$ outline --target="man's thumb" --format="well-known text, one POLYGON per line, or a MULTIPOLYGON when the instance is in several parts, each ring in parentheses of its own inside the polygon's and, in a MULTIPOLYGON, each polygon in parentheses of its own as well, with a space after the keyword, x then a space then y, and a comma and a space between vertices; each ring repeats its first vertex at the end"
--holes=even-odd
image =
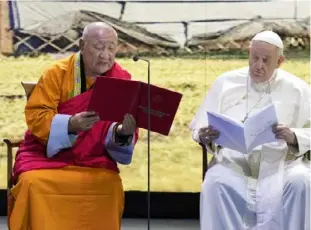
POLYGON ((80 115, 83 117, 87 117, 96 115, 94 111, 83 111, 85 112, 81 112, 80 115))

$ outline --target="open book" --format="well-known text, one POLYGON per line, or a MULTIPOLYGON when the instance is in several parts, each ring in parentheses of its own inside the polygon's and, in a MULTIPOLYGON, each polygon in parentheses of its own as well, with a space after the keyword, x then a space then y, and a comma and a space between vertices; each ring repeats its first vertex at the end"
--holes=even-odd
POLYGON ((250 117, 243 123, 224 115, 211 112, 207 112, 208 119, 208 123, 220 132, 219 138, 214 141, 217 144, 240 152, 246 154, 250 153, 253 149, 260 145, 276 141, 275 135, 272 130, 272 126, 278 122, 275 108, 273 104, 271 104, 250 117))
MULTIPOLYGON (((148 107, 148 84, 140 81, 130 80, 108 77, 97 77, 88 106, 88 111, 93 111, 97 112, 101 120, 108 121, 122 122, 126 113, 130 113, 135 117, 137 126, 146 129, 148 128, 148 116, 149 112, 148 107)), ((182 94, 168 89, 159 87, 154 85, 150 85, 150 130, 167 136, 169 133, 177 111, 182 98, 182 94)))

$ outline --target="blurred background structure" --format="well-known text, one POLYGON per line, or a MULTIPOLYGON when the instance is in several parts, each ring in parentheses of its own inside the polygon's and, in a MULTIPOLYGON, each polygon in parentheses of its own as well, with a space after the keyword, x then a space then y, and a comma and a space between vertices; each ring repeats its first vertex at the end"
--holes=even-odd
POLYGON ((309 46, 310 38, 310 2, 297 0, 278 1, 274 0, 256 1, 252 0, 228 1, 223 0, 215 1, 210 0, 202 1, 121 1, 48 1, 44 0, 28 1, 21 0, 13 1, 4 0, 0 2, 1 16, 0 49, 1 53, 17 56, 25 54, 52 53, 63 53, 76 51, 80 35, 83 28, 87 23, 95 21, 104 21, 114 26, 120 35, 119 56, 129 56, 135 54, 140 54, 157 56, 162 55, 190 54, 194 52, 228 51, 246 49, 250 38, 256 33, 265 29, 270 29, 279 33, 286 42, 286 47, 302 49, 309 46))

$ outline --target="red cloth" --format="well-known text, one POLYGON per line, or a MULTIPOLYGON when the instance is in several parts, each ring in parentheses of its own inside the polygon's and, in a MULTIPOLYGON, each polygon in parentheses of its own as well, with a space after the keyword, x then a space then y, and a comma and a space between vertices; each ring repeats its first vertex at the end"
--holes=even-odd
MULTIPOLYGON (((104 147, 105 138, 108 130, 112 122, 99 121, 89 130, 84 132, 80 132, 77 139, 72 148, 63 150, 51 158, 47 158, 46 153, 46 145, 42 144, 28 129, 25 134, 24 140, 19 147, 17 152, 14 166, 12 179, 14 184, 20 174, 27 171, 37 169, 60 168, 72 165, 99 168, 103 168, 119 172, 116 162, 114 162, 105 150, 104 147)), ((60 114, 65 114, 72 115, 86 110, 92 93, 92 88, 85 93, 78 95, 59 105, 58 110, 60 114)), ((116 77, 124 79, 130 79, 131 75, 120 67, 116 62, 112 69, 105 74, 106 77, 116 77)), ((135 140, 137 141, 138 133, 137 131, 135 140)))
MULTIPOLYGON (((97 112, 101 120, 122 122, 125 113, 131 113, 135 118, 137 127, 141 128, 148 129, 148 84, 143 82, 116 78, 99 78, 96 82, 94 89, 88 108, 88 110, 97 112), (112 100, 97 100, 97 98, 109 98, 107 97, 115 98, 112 100), (120 105, 113 110, 107 111, 107 109, 112 107, 116 104, 120 105)), ((150 105, 151 109, 150 124, 150 131, 165 135, 168 135, 182 97, 182 94, 150 84, 150 105)))

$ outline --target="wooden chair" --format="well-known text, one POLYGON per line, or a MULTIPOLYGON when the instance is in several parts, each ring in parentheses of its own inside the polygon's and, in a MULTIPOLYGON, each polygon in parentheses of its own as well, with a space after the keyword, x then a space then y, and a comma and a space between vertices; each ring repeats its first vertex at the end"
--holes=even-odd
MULTIPOLYGON (((2 140, 6 143, 7 147, 7 188, 9 191, 12 187, 13 186, 11 178, 12 174, 12 170, 13 164, 12 165, 13 159, 13 148, 18 147, 23 140, 21 139, 17 140, 7 139, 2 140)), ((36 85, 36 82, 21 82, 22 85, 24 89, 27 100, 28 100, 33 90, 36 85)))

